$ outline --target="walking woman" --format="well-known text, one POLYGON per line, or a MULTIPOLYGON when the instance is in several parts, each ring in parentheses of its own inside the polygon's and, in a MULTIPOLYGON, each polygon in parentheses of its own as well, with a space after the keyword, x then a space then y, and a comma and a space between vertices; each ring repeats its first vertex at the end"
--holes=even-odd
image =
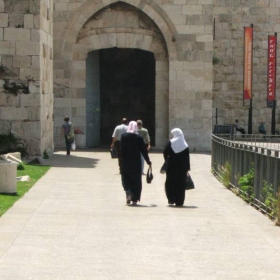
POLYGON ((175 203, 176 206, 181 206, 184 204, 185 196, 185 185, 186 177, 190 168, 189 150, 188 145, 185 140, 182 130, 178 128, 174 128, 171 132, 173 137, 168 143, 165 148, 163 153, 165 161, 168 157, 168 164, 166 174, 165 190, 168 201, 168 204, 172 205, 175 203))
POLYGON ((135 121, 131 121, 128 127, 127 132, 121 135, 121 143, 122 167, 121 174, 123 187, 126 193, 126 203, 129 204, 132 202, 135 206, 137 203, 137 201, 140 201, 142 188, 142 181, 141 158, 141 153, 148 165, 152 164, 149 158, 146 146, 142 137, 138 133, 137 123, 135 121))

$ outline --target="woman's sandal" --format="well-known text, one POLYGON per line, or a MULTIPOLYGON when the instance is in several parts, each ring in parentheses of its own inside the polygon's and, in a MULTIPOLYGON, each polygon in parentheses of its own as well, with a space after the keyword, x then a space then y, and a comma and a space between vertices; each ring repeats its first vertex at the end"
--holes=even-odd
POLYGON ((131 196, 129 193, 126 197, 126 203, 129 204, 131 203, 131 196))

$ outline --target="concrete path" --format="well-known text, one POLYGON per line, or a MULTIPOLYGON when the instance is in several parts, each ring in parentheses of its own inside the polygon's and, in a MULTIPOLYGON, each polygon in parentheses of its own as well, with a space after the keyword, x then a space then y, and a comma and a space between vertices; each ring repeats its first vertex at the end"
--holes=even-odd
POLYGON ((200 279, 219 279, 280 280, 280 228, 275 226, 269 219, 248 205, 220 184, 210 173, 210 156, 203 154, 191 154, 191 173, 197 188, 187 192, 184 208, 168 207, 163 188, 165 177, 158 172, 164 160, 161 154, 150 154, 153 164, 154 180, 150 186, 144 180, 141 203, 135 207, 125 205, 125 195, 122 189, 116 160, 110 159, 109 152, 83 151, 75 151, 71 157, 66 157, 63 152, 57 152, 47 163, 53 166, 47 174, 19 201, 4 215, 0 218, 0 279, 4 280, 87 279, 99 280, 132 279, 200 279))

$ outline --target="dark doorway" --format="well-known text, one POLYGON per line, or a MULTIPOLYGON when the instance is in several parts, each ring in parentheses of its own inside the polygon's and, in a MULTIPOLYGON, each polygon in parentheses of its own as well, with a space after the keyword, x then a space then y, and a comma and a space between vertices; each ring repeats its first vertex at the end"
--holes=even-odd
POLYGON ((135 49, 126 49, 113 48, 109 49, 104 49, 99 51, 100 79, 100 145, 107 145, 111 143, 113 131, 116 125, 120 124, 122 118, 125 117, 129 120, 133 120, 142 119, 144 127, 148 129, 151 139, 152 145, 154 145, 155 139, 155 61, 153 53, 146 51, 135 49))

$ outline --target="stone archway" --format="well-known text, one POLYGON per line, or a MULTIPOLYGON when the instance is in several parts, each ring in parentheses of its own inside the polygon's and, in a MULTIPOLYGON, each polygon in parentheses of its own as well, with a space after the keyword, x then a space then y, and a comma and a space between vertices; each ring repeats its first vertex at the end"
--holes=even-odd
POLYGON ((72 50, 80 31, 88 20, 95 14, 101 10, 115 3, 125 3, 143 12, 148 18, 152 20, 158 28, 162 34, 168 50, 169 61, 174 60, 178 60, 180 53, 180 42, 178 34, 174 25, 164 10, 162 9, 152 1, 148 0, 144 1, 140 0, 124 0, 120 1, 112 0, 100 0, 94 1, 90 0, 82 4, 79 9, 75 12, 69 21, 67 25, 60 45, 59 56, 62 56, 67 59, 71 59, 72 54, 72 50))
MULTIPOLYGON (((158 13, 154 13, 149 12, 158 22, 162 27, 165 33, 165 36, 158 27, 153 20, 144 13, 145 5, 141 10, 123 2, 119 2, 105 7, 103 2, 98 5, 86 3, 76 14, 76 19, 75 24, 70 24, 65 34, 59 58, 69 65, 71 101, 70 100, 71 111, 70 113, 75 124, 86 133, 85 121, 86 115, 86 100, 83 98, 86 91, 86 59, 89 52, 102 49, 111 48, 125 48, 145 50, 153 53, 156 61, 156 87, 155 91, 156 105, 155 120, 156 124, 155 139, 156 146, 160 147, 165 144, 168 136, 168 111, 169 89, 169 66, 170 52, 173 57, 177 57, 176 45, 172 41, 173 35, 165 21, 161 19, 158 13), (101 21, 104 14, 110 22, 101 21), (165 37, 169 37, 168 43, 166 42, 165 37), (115 15, 108 16, 113 11, 115 15), (95 11, 89 16, 90 11, 95 11), (100 5, 103 7, 100 11, 100 5)), ((77 144, 80 146, 85 146, 86 135, 81 136, 77 144)))

